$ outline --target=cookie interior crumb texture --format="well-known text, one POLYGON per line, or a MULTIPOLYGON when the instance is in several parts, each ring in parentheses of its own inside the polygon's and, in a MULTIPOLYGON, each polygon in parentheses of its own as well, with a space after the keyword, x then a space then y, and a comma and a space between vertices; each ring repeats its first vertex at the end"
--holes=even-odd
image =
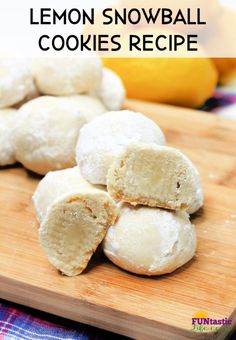
POLYGON ((100 186, 96 186, 92 185, 84 179, 81 175, 78 167, 61 170, 48 172, 46 176, 40 181, 37 187, 33 196, 33 201, 37 216, 39 222, 42 222, 47 212, 47 210, 54 201, 65 195, 76 193, 86 192, 91 191, 99 191, 97 192, 103 191, 105 195, 109 196, 104 187, 100 186))
POLYGON ((46 216, 41 225, 39 231, 39 240, 50 262, 65 275, 70 276, 74 276, 80 274, 86 267, 92 255, 105 236, 108 228, 115 220, 117 216, 116 206, 108 196, 101 192, 89 192, 84 194, 68 195, 60 198, 51 205, 47 212, 46 216))
POLYGON ((167 146, 160 146, 153 144, 134 143, 127 146, 119 156, 113 163, 108 172, 107 183, 108 191, 115 200, 122 200, 130 203, 134 205, 141 204, 175 210, 184 209, 188 212, 192 213, 199 209, 203 203, 203 196, 199 173, 190 160, 182 153, 178 150, 167 146))

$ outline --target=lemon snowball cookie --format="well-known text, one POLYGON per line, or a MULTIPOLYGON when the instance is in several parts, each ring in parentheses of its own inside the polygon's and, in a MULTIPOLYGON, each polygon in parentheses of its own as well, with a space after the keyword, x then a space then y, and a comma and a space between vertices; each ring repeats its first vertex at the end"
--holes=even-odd
POLYGON ((141 204, 175 210, 184 209, 189 213, 193 213, 199 209, 203 203, 203 193, 199 174, 196 168, 190 160, 181 152, 175 148, 164 146, 160 146, 153 144, 135 143, 127 146, 119 156, 115 160, 108 171, 107 182, 108 190, 112 197, 117 200, 122 200, 135 205, 141 204))
POLYGON ((115 222, 118 213, 117 208, 114 202, 106 192, 90 185, 82 178, 77 167, 75 168, 52 172, 47 175, 40 183, 36 191, 33 199, 39 219, 41 223, 39 231, 39 240, 48 258, 49 262, 64 274, 68 276, 74 276, 80 274, 86 267, 91 257, 104 238, 109 226, 115 222))
POLYGON ((19 110, 19 116, 22 118, 18 120, 14 133, 14 142, 16 159, 20 162, 27 168, 39 174, 45 174, 49 171, 72 167, 75 165, 75 148, 81 127, 87 122, 81 113, 79 108, 66 99, 62 98, 46 96, 42 96, 31 101, 23 105, 19 110))
POLYGON ((34 87, 33 78, 30 72, 29 64, 24 60, 23 61, 14 59, 0 59, 0 108, 4 108, 12 106, 23 100, 29 94, 33 91, 34 87))
POLYGON ((101 83, 98 87, 93 93, 95 95, 99 98, 100 98, 103 103, 109 111, 113 111, 121 109, 124 103, 126 92, 123 83, 121 79, 116 73, 111 70, 107 68, 103 68, 102 79, 101 83))
POLYGON ((114 264, 132 273, 151 276, 152 275, 160 275, 172 272, 186 263, 194 256, 196 249, 196 238, 195 227, 190 222, 187 212, 172 212, 159 209, 141 206, 135 207, 125 205, 121 208, 118 220, 115 224, 110 227, 103 243, 103 248, 106 255, 114 264))
POLYGON ((102 64, 100 58, 94 55, 86 58, 85 57, 73 58, 59 58, 56 60, 52 58, 47 58, 35 59, 32 63, 32 71, 37 87, 42 94, 60 96, 87 93, 95 89, 101 81, 102 73, 102 64))
POLYGON ((162 145, 165 144, 165 138, 161 130, 157 124, 140 113, 124 110, 122 111, 115 111, 106 113, 96 118, 81 129, 80 136, 76 148, 76 158, 82 174, 86 180, 94 184, 101 184, 106 185, 106 179, 108 170, 114 160, 120 153, 127 144, 134 142, 154 143, 158 145, 162 145))
POLYGON ((12 164, 16 162, 15 156, 14 154, 13 133, 13 129, 15 122, 17 118, 17 110, 13 109, 0 109, 0 166, 3 166, 12 164))

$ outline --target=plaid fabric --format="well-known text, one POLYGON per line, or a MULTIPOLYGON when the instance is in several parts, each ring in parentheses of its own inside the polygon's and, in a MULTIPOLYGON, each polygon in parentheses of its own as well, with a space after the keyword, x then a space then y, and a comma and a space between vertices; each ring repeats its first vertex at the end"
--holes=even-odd
POLYGON ((231 93, 231 91, 223 90, 222 88, 218 88, 213 97, 207 100, 204 105, 200 107, 200 110, 211 112, 218 113, 223 109, 226 107, 230 107, 232 104, 236 104, 236 87, 234 93, 231 93))
MULTIPOLYGON (((60 318, 24 307, 11 304, 7 302, 0 302, 0 340, 21 340, 25 339, 30 340, 57 340, 64 340, 68 339, 72 340, 76 339, 87 340, 97 339, 95 340, 113 339, 111 340, 120 339, 127 339, 127 338, 93 328, 82 324, 76 323, 60 318)), ((200 109, 206 111, 219 113, 221 109, 236 103, 236 88, 233 94, 218 89, 214 96, 207 101, 200 109)), ((230 338, 231 340, 236 339, 236 332, 230 338)))
POLYGON ((79 340, 99 340, 110 339, 114 340, 127 339, 127 338, 120 336, 85 325, 74 322, 45 313, 37 311, 21 306, 4 301, 0 301, 0 340, 42 340, 79 340))

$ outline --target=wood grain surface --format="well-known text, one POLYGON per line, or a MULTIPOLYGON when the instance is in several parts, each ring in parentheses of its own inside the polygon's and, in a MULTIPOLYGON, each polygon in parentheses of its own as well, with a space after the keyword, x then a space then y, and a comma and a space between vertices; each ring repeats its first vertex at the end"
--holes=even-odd
POLYGON ((31 196, 39 179, 19 166, 0 169, 0 297, 18 303, 135 338, 140 339, 187 339, 224 338, 229 329, 204 333, 192 331, 191 319, 196 312, 203 312, 212 318, 232 317, 234 329, 236 322, 236 168, 236 124, 211 115, 190 110, 127 100, 126 107, 146 114, 157 122, 164 131, 170 145, 180 148, 197 166, 202 177, 205 195, 205 206, 192 219, 196 226, 198 238, 198 247, 196 257, 183 267, 169 275, 150 278, 135 276, 114 266, 99 251, 94 257, 85 273, 77 277, 69 278, 61 275, 48 262, 37 240, 37 226, 31 196))

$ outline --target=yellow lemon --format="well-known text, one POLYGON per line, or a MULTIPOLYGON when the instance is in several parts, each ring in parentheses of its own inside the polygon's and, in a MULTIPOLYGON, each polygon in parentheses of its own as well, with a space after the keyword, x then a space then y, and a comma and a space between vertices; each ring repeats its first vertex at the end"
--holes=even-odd
POLYGON ((196 107, 202 104, 212 95, 218 80, 218 74, 216 69, 211 60, 207 58, 157 58, 110 58, 104 60, 105 65, 117 73, 122 79, 126 88, 128 97, 137 99, 177 105, 189 107, 196 107))
MULTIPOLYGON (((186 52, 185 55, 181 49, 179 52, 179 58, 170 58, 166 57, 160 58, 139 58, 141 52, 136 51, 135 57, 129 58, 108 58, 104 59, 105 66, 116 72, 122 79, 126 88, 128 97, 137 99, 190 107, 196 107, 204 103, 213 93, 218 80, 218 73, 214 64, 210 58, 206 57, 205 51, 201 48, 203 58, 186 58, 186 52)), ((142 28, 131 31, 140 37, 146 34, 151 34, 155 37, 161 34, 165 34, 167 36, 173 32, 159 28, 152 29, 142 28)), ((122 36, 122 46, 126 46, 130 36, 127 34, 122 36)))
POLYGON ((236 58, 215 58, 213 59, 212 59, 215 65, 218 70, 219 74, 219 80, 221 84, 226 84, 230 82, 232 80, 230 79, 236 78, 236 58))

